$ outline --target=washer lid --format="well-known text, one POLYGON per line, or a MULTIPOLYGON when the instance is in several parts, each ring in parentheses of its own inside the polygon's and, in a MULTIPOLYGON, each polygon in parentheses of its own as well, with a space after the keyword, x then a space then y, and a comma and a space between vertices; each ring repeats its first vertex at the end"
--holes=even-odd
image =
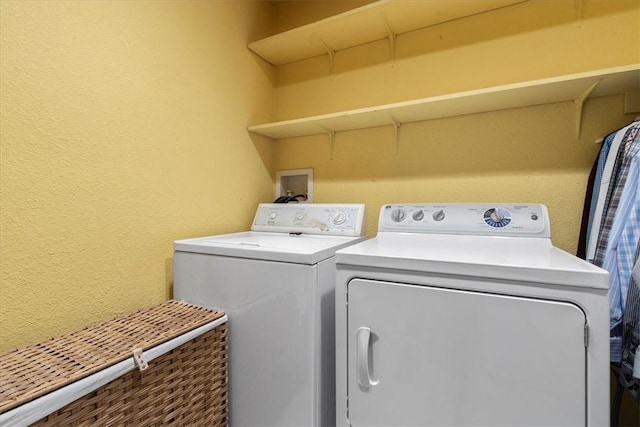
POLYGON ((342 249, 335 254, 338 266, 370 267, 418 272, 497 279, 604 289, 609 287, 608 273, 603 270, 552 245, 549 239, 541 238, 424 234, 410 233, 391 233, 379 232, 376 238, 342 249))
POLYGON ((235 257, 313 265, 334 255, 335 251, 357 242, 363 241, 366 237, 356 237, 325 235, 315 235, 295 233, 280 233, 247 231, 243 232, 174 241, 174 250, 179 251, 224 256, 235 257))

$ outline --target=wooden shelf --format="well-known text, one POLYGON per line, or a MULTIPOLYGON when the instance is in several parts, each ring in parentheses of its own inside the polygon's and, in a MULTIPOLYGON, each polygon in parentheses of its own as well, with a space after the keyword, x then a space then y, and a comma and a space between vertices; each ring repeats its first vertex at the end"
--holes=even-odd
POLYGON ((481 13, 522 2, 527 0, 432 0, 426 1, 382 0, 359 8, 307 25, 250 43, 248 48, 270 63, 277 66, 325 54, 332 54, 338 51, 371 42, 388 38, 393 43, 396 35, 445 22, 481 13))
POLYGON ((572 101, 576 102, 576 125, 579 136, 582 110, 582 104, 587 98, 619 94, 628 94, 628 99, 636 100, 625 104, 629 112, 637 112, 637 102, 640 89, 640 63, 626 66, 543 79, 450 94, 309 117, 251 126, 247 129, 254 133, 277 139, 312 135, 391 125, 396 126, 405 123, 492 111, 561 102, 572 101))

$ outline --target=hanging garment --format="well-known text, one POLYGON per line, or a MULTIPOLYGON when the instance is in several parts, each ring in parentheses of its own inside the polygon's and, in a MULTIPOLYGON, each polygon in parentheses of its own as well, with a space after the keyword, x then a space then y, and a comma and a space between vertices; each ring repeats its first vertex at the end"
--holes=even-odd
POLYGON ((605 212, 595 256, 594 263, 608 271, 610 275, 610 319, 611 341, 610 357, 612 362, 620 362, 622 350, 622 325, 631 273, 636 260, 636 250, 640 237, 640 122, 629 129, 616 157, 620 165, 614 174, 614 178, 610 186, 605 204, 605 212))
POLYGON ((604 142, 599 156, 594 185, 594 193, 592 196, 591 208, 589 212, 589 225, 587 230, 586 257, 588 261, 593 262, 595 258, 596 248, 602 243, 599 239, 602 228, 602 222, 610 204, 610 190, 615 183, 615 179, 622 160, 622 155, 621 148, 627 140, 627 137, 632 129, 638 126, 640 122, 635 121, 629 125, 609 135, 604 142))
POLYGON ((640 244, 638 244, 635 255, 636 261, 631 276, 627 298, 623 325, 622 340, 622 355, 621 359, 619 381, 622 386, 629 389, 640 403, 640 365, 638 361, 640 354, 639 348, 640 344, 640 261, 638 261, 640 253, 640 244))
POLYGON ((609 271, 610 291, 610 362, 620 364, 619 383, 630 390, 640 402, 640 352, 638 348, 640 341, 640 229, 640 116, 633 123, 607 136, 590 173, 581 226, 578 253, 584 255, 585 259, 609 271))
POLYGON ((576 256, 586 261, 587 236, 590 230, 593 217, 593 205, 595 204, 594 193, 594 188, 599 157, 597 157, 590 171, 587 182, 587 188, 585 194, 583 209, 583 213, 580 227, 578 245, 577 244, 576 256))
POLYGON ((623 141, 616 154, 612 150, 609 156, 615 156, 615 161, 613 166, 613 170, 602 210, 602 217, 595 249, 595 254, 592 261, 595 265, 602 266, 606 253, 609 248, 609 237, 620 199, 620 195, 625 184, 628 169, 630 162, 624 162, 626 149, 626 146, 632 142, 640 128, 640 123, 636 124, 625 133, 623 141))
POLYGON ((634 124, 632 123, 625 127, 608 135, 603 142, 598 157, 595 162, 589 177, 587 192, 585 196, 585 208, 584 212, 588 212, 588 216, 583 214, 583 223, 581 227, 580 241, 578 247, 578 256, 591 262, 595 255, 595 251, 602 218, 602 213, 608 188, 613 172, 613 168, 615 161, 615 156, 608 156, 612 149, 617 153, 627 131, 634 124), (589 209, 585 210, 588 205, 589 209))

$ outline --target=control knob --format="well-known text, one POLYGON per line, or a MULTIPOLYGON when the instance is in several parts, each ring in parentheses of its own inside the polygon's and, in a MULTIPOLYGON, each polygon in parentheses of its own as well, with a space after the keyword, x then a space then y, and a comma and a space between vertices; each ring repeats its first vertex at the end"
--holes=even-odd
POLYGON ((331 218, 332 223, 335 225, 339 225, 343 224, 346 220, 347 218, 346 214, 342 211, 338 211, 338 212, 334 214, 331 218))
POLYGON ((415 211, 412 215, 412 218, 416 221, 422 221, 424 218, 424 212, 421 210, 417 210, 419 211, 415 211))
POLYGON ((502 221, 504 219, 504 215, 498 210, 497 209, 493 209, 489 215, 491 219, 492 220, 497 223, 502 221))
POLYGON ((402 222, 406 217, 406 212, 402 209, 396 209, 391 212, 391 219, 396 222, 402 222))
POLYGON ((441 209, 436 211, 432 214, 432 218, 436 221, 441 221, 445 218, 446 214, 445 214, 444 210, 441 209))

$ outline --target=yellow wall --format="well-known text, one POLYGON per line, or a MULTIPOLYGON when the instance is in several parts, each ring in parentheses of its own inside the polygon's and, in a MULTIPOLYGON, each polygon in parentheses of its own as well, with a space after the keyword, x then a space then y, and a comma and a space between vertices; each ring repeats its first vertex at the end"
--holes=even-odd
MULTIPOLYGON (((397 156, 392 126, 337 133, 332 159, 328 138, 324 135, 280 140, 276 146, 276 170, 314 167, 315 202, 362 202, 367 204, 369 233, 375 235, 379 205, 389 202, 544 202, 550 209, 553 243, 571 252, 576 248, 587 175, 599 148, 594 142, 597 137, 632 120, 636 114, 623 114, 621 96, 587 100, 585 105, 582 135, 576 138, 574 108, 571 102, 407 124, 401 126, 397 156)), ((338 52, 335 57, 335 71, 330 75, 327 55, 278 67, 276 71, 276 98, 275 119, 281 120, 346 110, 449 93, 636 63, 640 63, 640 1, 614 0, 585 0, 581 19, 574 0, 533 0, 494 11, 397 36, 396 61, 390 60, 388 41, 376 42, 338 52)), ((302 23, 309 18, 300 16, 302 23)))
MULTIPOLYGON (((325 56, 273 69, 247 51, 246 43, 270 32, 273 24, 282 29, 322 17, 322 2, 279 4, 273 20, 269 3, 249 1, 39 2, 4 0, 0 2, 1 107, 0 130, 0 352, 171 297, 171 242, 178 238, 238 230, 248 226, 256 203, 272 199, 272 170, 314 167, 316 202, 366 202, 370 234, 375 234, 377 212, 381 203, 411 201, 529 201, 546 203, 551 210, 554 242, 570 251, 575 247, 586 174, 597 151, 593 139, 633 118, 623 114, 620 97, 587 101, 582 138, 574 136, 573 105, 567 103, 402 125, 397 155, 391 127, 339 133, 332 158, 325 136, 271 142, 246 133, 247 124, 323 113, 631 63, 640 62, 640 2, 636 0, 584 0, 583 19, 577 20, 574 0, 538 0, 398 36, 396 60, 391 62, 386 41, 338 52, 333 76, 325 56)), ((345 7, 331 3, 331 14, 345 7)))
POLYGON ((331 17, 371 3, 375 3, 377 0, 277 0, 273 2, 274 14, 274 32, 278 33, 290 30, 295 28, 331 17))
POLYGON ((270 5, 264 2, 212 1, 0 1, 1 105, 0 252, 0 351, 67 331, 171 297, 173 239, 239 230, 249 226, 257 202, 272 200, 272 142, 247 135, 246 125, 257 117, 271 117, 273 73, 246 50, 247 42, 265 35, 272 25, 270 5))

